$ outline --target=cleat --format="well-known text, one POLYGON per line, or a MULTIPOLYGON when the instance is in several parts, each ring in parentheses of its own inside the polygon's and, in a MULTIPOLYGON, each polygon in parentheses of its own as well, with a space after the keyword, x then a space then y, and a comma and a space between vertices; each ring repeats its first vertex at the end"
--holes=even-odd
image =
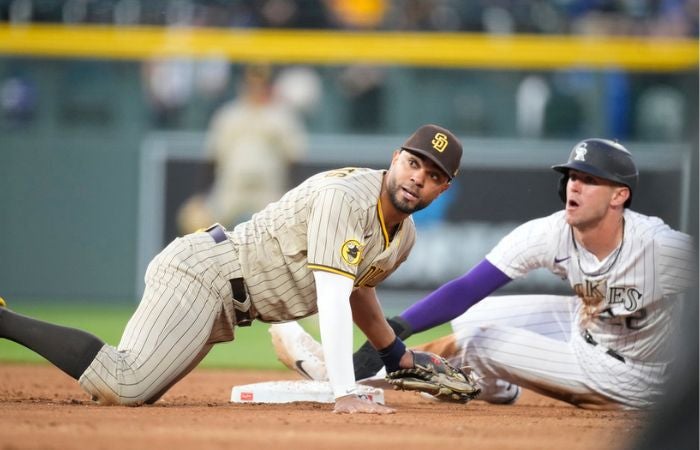
POLYGON ((312 337, 299 325, 295 322, 279 324, 271 325, 269 329, 273 346, 279 360, 288 368, 295 371, 305 378, 310 380, 321 381, 327 381, 328 378, 321 344, 312 337))
POLYGON ((522 390, 519 386, 514 384, 510 384, 507 389, 509 391, 514 390, 514 395, 507 401, 502 404, 506 405, 511 405, 515 404, 521 395, 522 391, 522 390))
POLYGON ((463 366, 459 369, 471 383, 477 385, 480 381, 484 379, 486 377, 480 376, 478 376, 473 370, 471 366, 463 366))

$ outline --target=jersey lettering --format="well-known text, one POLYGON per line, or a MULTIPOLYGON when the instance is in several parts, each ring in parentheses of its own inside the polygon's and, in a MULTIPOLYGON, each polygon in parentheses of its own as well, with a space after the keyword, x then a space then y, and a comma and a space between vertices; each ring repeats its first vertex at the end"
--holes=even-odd
POLYGON ((608 304, 623 304, 626 310, 633 311, 637 308, 638 302, 642 295, 636 288, 615 287, 611 287, 608 294, 608 304))
POLYGON ((368 286, 372 286, 376 285, 376 282, 381 280, 382 275, 383 275, 385 271, 375 266, 371 266, 358 280, 355 284, 357 287, 368 286))
POLYGON ((328 177, 343 177, 347 176, 356 170, 356 168, 347 167, 349 168, 344 168, 336 170, 330 171, 324 176, 328 177))
POLYGON ((646 325, 643 322, 644 319, 647 318, 647 312, 646 308, 643 308, 630 315, 625 317, 625 323, 628 329, 633 330, 637 330, 641 329, 646 325))
POLYGON ((574 290, 577 294, 587 306, 595 306, 601 303, 605 299, 606 284, 606 280, 595 281, 585 280, 585 283, 578 283, 574 285, 574 290))
POLYGON ((578 283, 574 285, 574 290, 577 296, 588 306, 594 306, 602 302, 606 298, 605 293, 607 289, 607 303, 610 305, 622 304, 627 311, 635 311, 643 294, 635 288, 625 287, 615 287, 613 286, 608 289, 605 280, 595 281, 585 280, 585 283, 578 283))
POLYGON ((606 286, 606 281, 602 280, 597 282, 593 282, 589 280, 586 280, 586 288, 587 296, 597 298, 604 298, 605 294, 606 286))
POLYGON ((646 308, 642 308, 629 315, 622 316, 618 316, 614 314, 611 308, 607 308, 601 312, 598 317, 605 322, 613 325, 624 326, 630 330, 641 330, 646 324, 644 321, 648 316, 646 308))

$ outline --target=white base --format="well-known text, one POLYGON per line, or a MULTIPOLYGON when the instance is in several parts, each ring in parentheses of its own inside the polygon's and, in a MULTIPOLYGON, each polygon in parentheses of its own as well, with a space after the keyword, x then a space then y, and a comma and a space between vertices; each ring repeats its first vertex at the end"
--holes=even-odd
MULTIPOLYGON (((297 381, 277 381, 256 383, 238 386, 233 386, 231 394, 231 402, 236 403, 280 403, 303 402, 333 403, 335 401, 330 383, 326 382, 305 380, 297 381)), ((368 386, 358 385, 358 393, 366 395, 375 403, 384 404, 384 390, 368 386)))

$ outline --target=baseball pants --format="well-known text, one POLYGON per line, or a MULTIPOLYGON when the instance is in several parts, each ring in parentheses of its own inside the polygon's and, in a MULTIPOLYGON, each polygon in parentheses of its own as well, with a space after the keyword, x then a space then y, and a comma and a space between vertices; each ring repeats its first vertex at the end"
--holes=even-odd
POLYGON ((143 298, 128 323, 117 347, 104 345, 88 368, 79 379, 80 385, 100 403, 130 405, 155 402, 173 385, 193 369, 206 355, 215 343, 233 340, 234 314, 229 279, 241 276, 234 246, 227 240, 216 242, 207 232, 198 232, 175 240, 153 259, 146 272, 143 298))
POLYGON ((613 366, 620 370, 619 366, 624 364, 602 353, 594 352, 592 346, 581 342, 574 320, 578 299, 574 297, 538 295, 488 297, 451 322, 460 351, 459 364, 470 366, 479 375, 483 377, 481 399, 496 403, 507 403, 513 400, 510 385, 514 384, 581 407, 607 409, 623 407, 618 401, 595 388, 589 373, 584 370, 581 349, 593 360, 585 363, 597 364, 604 369, 613 366))

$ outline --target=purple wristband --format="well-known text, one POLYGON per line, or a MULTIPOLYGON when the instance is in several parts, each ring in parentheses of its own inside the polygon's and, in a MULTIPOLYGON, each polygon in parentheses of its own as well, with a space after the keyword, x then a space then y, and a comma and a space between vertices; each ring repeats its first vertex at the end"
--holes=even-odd
POLYGON ((459 316, 476 303, 512 280, 505 274, 485 259, 467 273, 445 284, 432 293, 410 307, 399 315, 412 327, 414 332, 422 331, 447 322, 459 316))

